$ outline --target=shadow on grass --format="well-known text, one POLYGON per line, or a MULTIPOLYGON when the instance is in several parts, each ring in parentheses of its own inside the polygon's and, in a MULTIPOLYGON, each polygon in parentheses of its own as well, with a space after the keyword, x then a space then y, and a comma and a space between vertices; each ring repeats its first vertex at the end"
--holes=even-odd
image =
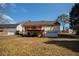
POLYGON ((74 39, 72 38, 79 39, 79 35, 75 35, 71 34, 73 35, 69 34, 59 34, 59 38, 67 38, 74 39))
POLYGON ((78 52, 79 52, 79 41, 54 41, 52 40, 44 43, 49 44, 56 44, 56 45, 64 47, 73 51, 78 52))

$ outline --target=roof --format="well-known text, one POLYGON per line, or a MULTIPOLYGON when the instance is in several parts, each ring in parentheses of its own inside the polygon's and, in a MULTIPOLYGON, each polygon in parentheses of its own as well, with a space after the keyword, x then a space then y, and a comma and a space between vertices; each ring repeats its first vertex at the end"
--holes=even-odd
POLYGON ((30 22, 26 22, 22 24, 25 26, 50 26, 55 25, 59 25, 61 24, 55 21, 32 21, 34 22, 30 21, 30 22))
POLYGON ((0 28, 17 28, 15 27, 19 24, 0 24, 0 28))

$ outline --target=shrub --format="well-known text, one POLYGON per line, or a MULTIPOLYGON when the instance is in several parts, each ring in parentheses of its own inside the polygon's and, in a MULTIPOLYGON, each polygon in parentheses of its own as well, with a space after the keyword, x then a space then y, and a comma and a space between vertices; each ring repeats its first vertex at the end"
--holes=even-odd
POLYGON ((18 35, 19 35, 19 31, 16 31, 15 34, 18 35))

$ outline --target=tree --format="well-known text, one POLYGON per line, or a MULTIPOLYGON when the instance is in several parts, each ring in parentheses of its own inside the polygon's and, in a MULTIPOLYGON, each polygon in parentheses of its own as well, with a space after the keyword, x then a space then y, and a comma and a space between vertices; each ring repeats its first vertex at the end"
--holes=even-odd
POLYGON ((72 8, 70 12, 70 28, 76 31, 76 33, 79 33, 79 4, 77 4, 79 3, 75 4, 72 8))
POLYGON ((63 15, 58 16, 57 20, 63 27, 63 32, 65 29, 65 25, 69 23, 69 15, 65 14, 61 14, 63 15))

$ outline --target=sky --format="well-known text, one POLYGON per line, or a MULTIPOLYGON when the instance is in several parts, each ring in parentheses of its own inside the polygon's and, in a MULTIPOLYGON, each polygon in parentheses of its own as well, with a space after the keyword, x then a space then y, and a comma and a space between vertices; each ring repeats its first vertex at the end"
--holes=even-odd
POLYGON ((30 20, 33 21, 55 21, 59 15, 63 14, 64 13, 69 13, 73 5, 74 4, 68 3, 8 3, 6 4, 1 4, 0 11, 0 12, 4 12, 4 13, 12 18, 15 22, 26 21, 30 20))

